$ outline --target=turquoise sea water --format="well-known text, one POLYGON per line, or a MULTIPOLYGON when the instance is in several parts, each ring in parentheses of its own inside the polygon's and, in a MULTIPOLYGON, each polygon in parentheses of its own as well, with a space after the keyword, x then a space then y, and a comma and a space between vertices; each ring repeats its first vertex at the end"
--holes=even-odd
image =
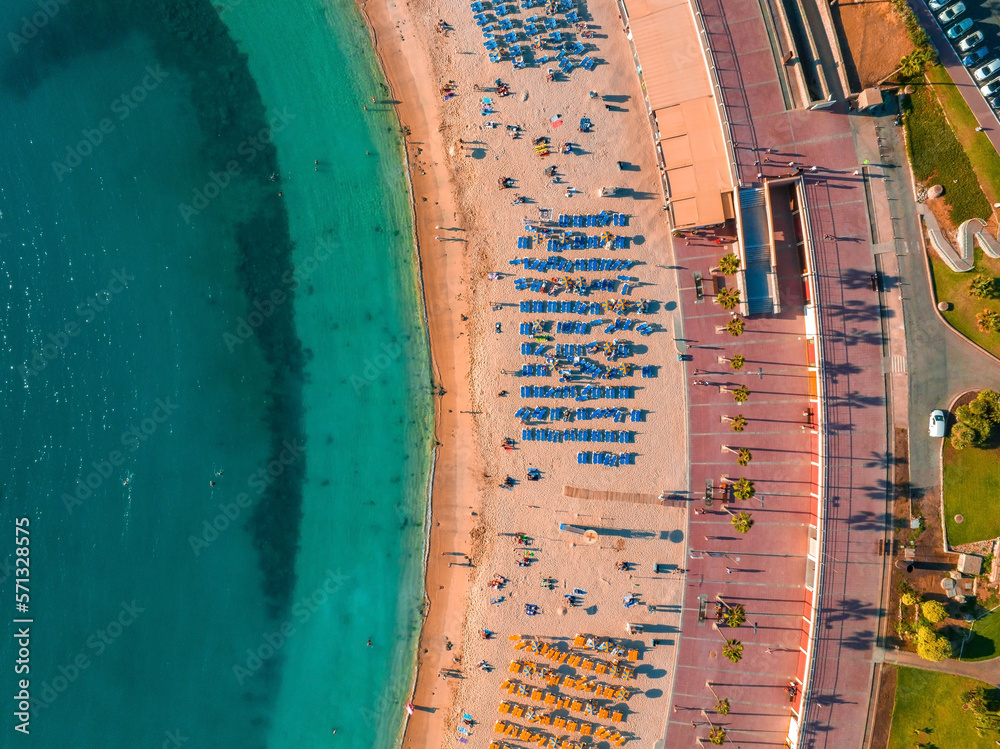
MULTIPOLYGON (((420 601, 425 503, 431 427, 430 378, 398 129, 386 97, 362 20, 350 1, 233 0, 216 6, 202 0, 14 2, 0 7, 0 29, 9 44, 0 51, 0 300, 4 382, 0 392, 0 448, 6 459, 0 561, 14 560, 14 518, 30 518, 31 734, 15 733, 16 644, 5 636, 0 653, 5 698, 1 745, 43 747, 374 747, 394 744, 411 680, 420 601)), ((0 616, 16 617, 12 566, 0 568, 0 616)))

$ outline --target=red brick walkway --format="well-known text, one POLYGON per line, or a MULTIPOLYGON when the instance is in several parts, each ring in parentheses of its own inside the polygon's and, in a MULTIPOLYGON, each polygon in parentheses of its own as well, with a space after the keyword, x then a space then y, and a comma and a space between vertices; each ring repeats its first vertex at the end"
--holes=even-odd
MULTIPOLYGON (((692 272, 706 276, 722 251, 708 239, 675 242, 686 338, 692 346, 689 367, 691 489, 699 497, 707 479, 744 476, 754 480, 758 497, 732 509, 751 511, 756 524, 745 537, 735 532, 717 500, 711 513, 690 516, 690 558, 677 669, 665 747, 694 746, 696 737, 709 735, 704 708, 715 725, 725 726, 734 745, 749 747, 783 747, 792 707, 799 709, 802 691, 791 706, 783 687, 791 680, 804 680, 811 594, 805 587, 810 523, 816 523, 819 437, 800 426, 811 396, 803 308, 784 303, 781 316, 748 318, 744 335, 738 338, 714 332, 729 316, 709 299, 696 304, 692 272), (744 642, 743 660, 734 666, 721 656, 722 636, 712 628, 715 597, 746 606, 747 625, 723 632, 744 642), (742 407, 717 388, 693 385, 695 380, 747 386, 752 394, 742 407), (746 446, 754 453, 750 466, 741 469, 721 445, 746 446), (715 715, 706 679, 733 705, 728 716, 715 715), (717 355, 744 354, 745 372, 737 373, 716 362, 717 355), (719 416, 743 413, 750 422, 742 434, 733 433, 719 416), (710 602, 708 621, 699 622, 699 596, 710 602)), ((806 705, 804 747, 859 747, 863 743, 873 668, 874 639, 878 624, 882 565, 875 551, 885 525, 886 427, 881 331, 877 300, 867 283, 874 266, 864 188, 845 106, 841 103, 827 110, 786 112, 759 4, 751 0, 700 1, 734 139, 743 184, 789 173, 789 160, 805 168, 809 231, 816 248, 828 429, 822 587, 810 705, 806 705)), ((778 278, 786 300, 794 297, 794 278, 778 278)), ((782 262, 795 257, 779 247, 782 262)))

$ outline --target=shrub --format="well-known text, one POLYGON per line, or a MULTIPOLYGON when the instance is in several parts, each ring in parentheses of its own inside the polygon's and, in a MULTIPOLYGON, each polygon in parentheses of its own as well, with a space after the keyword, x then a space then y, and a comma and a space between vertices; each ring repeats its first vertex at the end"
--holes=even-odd
POLYGON ((994 310, 989 309, 985 309, 976 315, 977 325, 980 331, 987 333, 996 332, 1000 331, 1000 313, 994 310))
POLYGON ((919 596, 913 590, 909 590, 902 593, 901 600, 902 604, 908 606, 912 606, 918 604, 920 600, 919 596))
POLYGON ((943 604, 934 600, 929 600, 923 602, 920 606, 922 615, 931 623, 938 623, 944 620, 947 616, 947 612, 943 604))
POLYGON ((940 661, 951 657, 953 653, 952 646, 949 640, 943 636, 937 634, 930 626, 925 625, 918 628, 917 633, 917 653, 919 657, 931 661, 940 661))
POLYGON ((993 298, 996 294, 995 279, 984 274, 978 274, 970 280, 968 287, 968 292, 970 296, 980 299, 984 299, 993 298))

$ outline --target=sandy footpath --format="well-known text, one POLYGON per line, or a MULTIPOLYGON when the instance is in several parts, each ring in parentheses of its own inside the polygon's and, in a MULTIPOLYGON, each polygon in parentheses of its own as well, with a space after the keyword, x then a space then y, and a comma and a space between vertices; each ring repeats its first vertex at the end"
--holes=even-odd
MULTIPOLYGON (((629 701, 595 700, 595 707, 617 705, 624 718, 616 730, 649 746, 663 735, 681 605, 681 575, 655 573, 655 564, 683 568, 686 523, 685 510, 617 501, 573 499, 562 495, 563 486, 650 494, 689 488, 683 375, 675 350, 676 276, 651 135, 631 52, 613 1, 589 2, 581 15, 595 35, 582 41, 600 65, 546 82, 546 64, 515 71, 509 61, 490 63, 467 2, 370 0, 363 4, 405 129, 436 381, 447 391, 438 401, 438 450, 433 487, 433 514, 427 575, 428 614, 421 638, 417 684, 403 746, 459 746, 462 712, 473 715, 470 747, 511 740, 492 733, 501 697, 525 706, 531 699, 499 693, 515 653, 508 635, 536 635, 565 649, 577 632, 618 639, 640 651, 629 701), (557 386, 557 378, 503 375, 544 359, 521 355, 520 323, 546 319, 555 344, 625 339, 633 344, 632 364, 656 366, 655 378, 627 377, 598 384, 636 387, 633 399, 587 401, 520 398, 521 386, 557 386), (524 219, 538 220, 540 208, 551 208, 554 216, 612 211, 630 215, 627 227, 605 227, 628 242, 623 249, 565 250, 561 257, 631 259, 637 264, 626 272, 529 272, 508 262, 515 257, 546 258, 550 253, 537 241, 530 250, 516 248, 524 219), (609 418, 528 426, 633 431, 634 444, 523 442, 515 411, 522 406, 623 407, 644 411, 645 421, 616 423, 609 418), (556 321, 592 321, 594 316, 519 313, 520 300, 594 301, 642 298, 653 301, 650 315, 627 315, 654 325, 654 335, 604 334, 602 323, 586 335, 554 335, 556 321), (603 291, 553 297, 514 289, 515 277, 613 279, 622 273, 641 281, 629 296, 603 291), (634 466, 578 465, 577 450, 635 453, 634 466), (594 544, 559 530, 561 521, 597 530, 594 544), (542 159, 532 144, 536 137, 549 136, 554 153, 542 159), (623 197, 597 197, 600 186, 625 187, 623 197), (642 636, 626 636, 626 621, 646 625, 642 636), (494 90, 497 76, 510 87, 511 96, 499 97, 494 90), (631 592, 642 603, 625 610, 621 598, 631 592), (571 607, 566 597, 576 587, 587 592, 571 607), (496 574, 510 580, 500 591, 489 587, 496 574), (577 130, 582 116, 593 120, 592 133, 577 130), (440 89, 451 81, 456 96, 445 101, 440 89), (481 115, 483 96, 492 98, 493 113, 481 115), (529 467, 542 471, 541 481, 526 482, 529 467), (529 567, 516 564, 526 549, 534 554, 529 567), (553 185, 543 169, 554 165, 560 182, 553 185), (508 475, 518 482, 511 491, 497 486, 508 475), (518 441, 513 452, 499 447, 505 437, 518 441), (565 141, 574 143, 575 154, 557 153, 565 141), (514 179, 514 189, 498 189, 502 177, 514 179), (497 633, 493 640, 480 639, 483 626, 497 633), (521 138, 511 138, 508 124, 522 128, 521 138), (482 660, 497 668, 489 673, 476 667, 482 660), (528 616, 525 603, 539 606, 538 615, 528 616), (528 545, 517 544, 514 533, 527 534, 528 545), (544 577, 554 580, 554 590, 540 587, 544 577), (436 29, 438 18, 450 25, 445 33, 436 29), (515 192, 530 202, 513 206, 515 192), (617 562, 630 562, 627 573, 616 569, 617 562)), ((549 736, 572 737, 565 729, 520 720, 512 721, 549 736)), ((539 7, 510 15, 518 28, 528 14, 546 15, 539 7)), ((573 716, 564 709, 543 708, 551 720, 573 716)), ((616 688, 625 682, 601 676, 596 679, 616 688)), ((583 673, 563 662, 562 675, 583 673)), ((594 236, 605 229, 576 229, 594 236)), ((539 678, 522 681, 543 688, 539 678)))

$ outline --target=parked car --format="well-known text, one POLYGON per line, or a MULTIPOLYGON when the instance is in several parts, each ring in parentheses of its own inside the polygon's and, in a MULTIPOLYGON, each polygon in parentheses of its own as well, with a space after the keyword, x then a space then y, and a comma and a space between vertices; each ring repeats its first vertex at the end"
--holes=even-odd
POLYGON ((937 15, 937 18, 942 25, 950 23, 958 17, 966 12, 966 7, 964 2, 957 2, 947 8, 942 12, 937 15))
POLYGON ((941 438, 945 437, 946 429, 946 421, 944 412, 941 410, 935 410, 931 412, 929 422, 929 436, 933 438, 941 438))
POLYGON ((995 110, 1000 110, 1000 96, 994 96, 988 99, 989 106, 995 110))
POLYGON ((962 58, 963 65, 970 68, 980 62, 990 51, 986 46, 977 48, 962 58))
MULTIPOLYGON (((981 43, 984 39, 984 34, 978 30, 970 34, 957 43, 957 47, 960 52, 966 52, 971 50, 981 43)), ((961 23, 969 22, 971 25, 971 20, 967 19, 961 23)))
POLYGON ((929 0, 928 7, 933 11, 938 11, 942 9, 954 0, 929 0))
POLYGON ((982 82, 990 79, 1000 71, 1000 59, 994 58, 975 70, 973 74, 976 81, 982 82))
POLYGON ((1000 79, 995 79, 984 85, 980 86, 980 91, 983 96, 987 97, 991 97, 1000 92, 1000 79))
POLYGON ((973 21, 970 19, 964 19, 948 28, 945 33, 946 33, 947 38, 953 41, 960 37, 971 29, 973 25, 973 21))

